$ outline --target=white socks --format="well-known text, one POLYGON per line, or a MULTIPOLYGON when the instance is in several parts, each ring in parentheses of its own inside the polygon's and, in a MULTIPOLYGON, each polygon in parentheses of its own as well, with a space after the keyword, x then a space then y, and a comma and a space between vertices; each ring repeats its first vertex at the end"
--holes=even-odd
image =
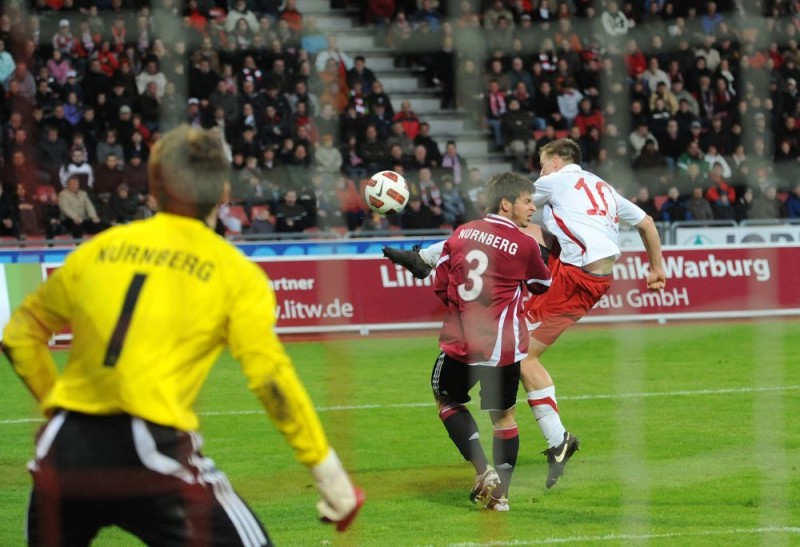
POLYGON ((549 447, 555 447, 561 445, 564 441, 564 434, 566 431, 561 421, 556 400, 554 386, 550 386, 545 388, 527 393, 527 399, 543 435, 547 441, 549 447))
POLYGON ((441 255, 445 241, 441 241, 421 249, 419 253, 424 262, 433 268, 435 268, 441 255))

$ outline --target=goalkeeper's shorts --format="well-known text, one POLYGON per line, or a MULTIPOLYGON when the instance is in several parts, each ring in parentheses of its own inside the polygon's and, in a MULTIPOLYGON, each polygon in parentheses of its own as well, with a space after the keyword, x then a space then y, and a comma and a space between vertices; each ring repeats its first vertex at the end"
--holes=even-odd
POLYGON ((88 545, 101 528, 117 525, 149 545, 225 545, 266 546, 271 544, 266 531, 255 515, 233 489, 226 476, 215 468, 213 462, 201 455, 202 438, 197 434, 158 425, 128 415, 96 416, 60 410, 39 432, 36 445, 36 457, 29 465, 34 481, 28 518, 29 545, 88 545))

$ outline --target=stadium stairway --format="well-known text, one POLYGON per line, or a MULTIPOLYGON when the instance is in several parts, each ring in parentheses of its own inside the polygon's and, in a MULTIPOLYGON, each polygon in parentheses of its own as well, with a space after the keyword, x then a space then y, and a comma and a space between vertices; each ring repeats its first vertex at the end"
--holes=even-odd
POLYGON ((367 67, 374 72, 391 98, 393 108, 398 111, 403 100, 408 100, 420 120, 430 123, 431 133, 443 153, 447 140, 455 140, 459 152, 467 161, 469 167, 477 167, 485 177, 511 169, 511 164, 504 155, 490 150, 490 142, 486 130, 468 127, 465 113, 457 110, 441 110, 437 88, 427 87, 420 70, 411 68, 398 68, 394 66, 395 55, 392 49, 379 44, 375 30, 358 24, 358 14, 347 9, 331 9, 329 0, 298 0, 297 5, 304 17, 314 16, 322 32, 336 34, 339 47, 353 57, 363 54, 367 67))

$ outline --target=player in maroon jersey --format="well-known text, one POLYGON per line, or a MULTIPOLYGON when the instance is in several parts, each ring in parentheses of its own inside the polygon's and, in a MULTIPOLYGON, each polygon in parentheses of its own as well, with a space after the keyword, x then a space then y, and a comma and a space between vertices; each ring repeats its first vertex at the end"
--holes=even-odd
POLYGON ((519 450, 519 440, 514 411, 520 375, 520 360, 527 355, 529 337, 523 313, 523 301, 528 291, 537 294, 545 292, 550 285, 550 272, 543 262, 537 241, 519 229, 527 227, 536 208, 532 200, 530 179, 513 173, 503 173, 492 178, 487 187, 490 214, 484 218, 461 225, 445 243, 435 271, 434 290, 447 307, 439 340, 441 352, 433 367, 431 383, 441 419, 450 437, 464 458, 471 462, 476 472, 476 481, 470 497, 473 502, 479 501, 491 510, 508 511, 508 490, 519 450), (481 409, 489 411, 494 431, 493 447, 494 467, 490 466, 481 446, 477 424, 465 405, 470 399, 469 390, 480 382, 481 409))

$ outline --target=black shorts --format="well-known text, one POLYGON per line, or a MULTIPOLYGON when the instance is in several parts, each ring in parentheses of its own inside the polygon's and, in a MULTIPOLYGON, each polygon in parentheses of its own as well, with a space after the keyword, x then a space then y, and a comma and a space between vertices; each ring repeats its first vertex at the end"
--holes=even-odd
POLYGON ((36 445, 36 458, 29 464, 34 482, 28 514, 28 540, 32 546, 87 546, 102 527, 117 526, 136 536, 149 545, 184 547, 191 545, 216 546, 271 546, 270 538, 259 520, 233 489, 226 476, 215 468, 213 462, 199 453, 203 441, 198 434, 157 425, 128 415, 94 416, 61 410, 40 430, 36 445))
POLYGON ((482 410, 493 410, 504 411, 515 407, 520 377, 520 365, 518 361, 512 364, 498 367, 492 366, 467 365, 451 358, 442 351, 434 364, 431 379, 431 384, 435 396, 439 399, 465 404, 471 400, 469 392, 476 384, 480 382, 480 406, 482 410))

